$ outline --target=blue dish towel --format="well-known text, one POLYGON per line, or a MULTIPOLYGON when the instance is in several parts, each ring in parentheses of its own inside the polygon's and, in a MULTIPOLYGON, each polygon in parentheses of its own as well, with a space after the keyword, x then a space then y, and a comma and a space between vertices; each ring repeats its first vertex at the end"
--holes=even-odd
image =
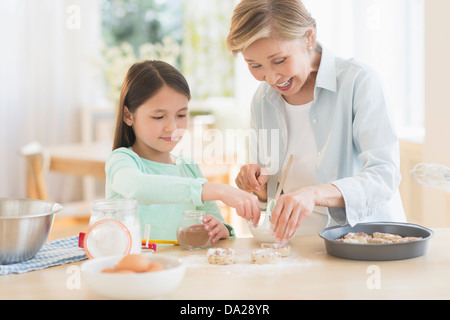
POLYGON ((0 275, 15 273, 22 273, 68 263, 79 261, 87 258, 84 249, 78 247, 78 235, 72 237, 64 238, 46 242, 41 249, 32 259, 19 263, 7 265, 0 265, 0 275))

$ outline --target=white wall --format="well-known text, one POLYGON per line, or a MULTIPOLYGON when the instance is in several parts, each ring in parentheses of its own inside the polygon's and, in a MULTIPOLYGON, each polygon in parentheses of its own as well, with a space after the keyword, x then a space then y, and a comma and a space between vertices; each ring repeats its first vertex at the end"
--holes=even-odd
MULTIPOLYGON (((425 129, 426 133, 424 147, 424 163, 439 163, 450 167, 450 100, 449 96, 450 86, 450 19, 447 18, 450 11, 450 0, 434 0, 425 2, 425 129)), ((429 188, 424 188, 423 214, 427 225, 431 227, 436 226, 450 226, 450 195, 442 191, 429 188)))

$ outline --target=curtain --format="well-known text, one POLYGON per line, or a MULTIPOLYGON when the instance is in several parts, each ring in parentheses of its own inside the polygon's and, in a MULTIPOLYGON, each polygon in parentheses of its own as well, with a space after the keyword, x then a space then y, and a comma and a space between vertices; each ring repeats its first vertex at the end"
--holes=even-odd
MULTIPOLYGON (((44 145, 49 145, 76 142, 81 140, 80 123, 80 110, 83 105, 93 104, 103 95, 100 78, 95 67, 99 45, 101 20, 98 2, 93 0, 2 0, 0 4, 0 31, 2 43, 0 67, 0 197, 25 197, 25 162, 19 155, 20 147, 32 141, 37 141, 44 145)), ((56 176, 52 182, 50 192, 53 201, 63 201, 74 191, 70 188, 76 188, 74 178, 56 176)))
POLYGON ((424 124, 424 1, 422 0, 303 0, 306 7, 317 21, 318 41, 331 50, 336 56, 347 57, 354 57, 374 68, 381 76, 396 124, 400 133, 405 133, 421 134, 424 124))

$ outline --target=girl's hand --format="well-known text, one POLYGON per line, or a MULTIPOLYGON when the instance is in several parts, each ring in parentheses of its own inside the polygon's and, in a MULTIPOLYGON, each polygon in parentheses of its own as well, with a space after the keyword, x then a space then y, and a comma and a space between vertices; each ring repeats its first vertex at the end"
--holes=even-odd
POLYGON ((228 187, 224 191, 222 196, 220 200, 224 202, 228 206, 235 208, 237 215, 240 216, 246 220, 252 221, 255 226, 258 222, 261 214, 258 199, 258 197, 253 194, 247 192, 227 185, 224 186, 228 187))
POLYGON ((269 177, 265 169, 260 167, 258 164, 251 164, 242 166, 238 175, 235 180, 237 187, 242 190, 255 193, 261 201, 267 201, 267 191, 265 187, 267 183, 269 177))
POLYGON ((228 238, 230 235, 228 228, 216 217, 212 215, 206 215, 203 221, 204 223, 204 229, 208 231, 208 234, 211 238, 211 243, 214 243, 219 240, 228 238))
POLYGON ((202 195, 202 201, 221 200, 226 205, 235 208, 238 215, 247 220, 252 220, 255 225, 258 222, 261 214, 259 206, 258 197, 253 194, 247 192, 225 184, 211 182, 207 182, 203 184, 202 195))

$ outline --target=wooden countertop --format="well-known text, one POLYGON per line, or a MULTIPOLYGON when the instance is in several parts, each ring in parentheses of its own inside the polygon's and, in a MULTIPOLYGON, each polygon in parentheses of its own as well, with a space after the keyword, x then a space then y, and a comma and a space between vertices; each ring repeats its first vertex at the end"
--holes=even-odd
MULTIPOLYGON (((239 260, 237 264, 228 266, 209 265, 206 259, 206 249, 194 251, 185 250, 177 246, 159 246, 156 254, 174 255, 182 258, 187 267, 186 275, 179 287, 164 299, 211 300, 233 300, 324 299, 450 299, 450 294, 450 229, 435 229, 434 237, 430 240, 427 254, 417 258, 395 261, 356 261, 337 258, 327 254, 323 241, 319 236, 298 236, 291 241, 291 256, 284 258, 278 265, 250 265, 250 250, 260 246, 253 238, 244 238, 221 240, 215 247, 229 247, 235 249, 239 260)), ((0 299, 104 299, 89 289, 79 273, 82 261, 21 274, 0 275, 0 299)))

